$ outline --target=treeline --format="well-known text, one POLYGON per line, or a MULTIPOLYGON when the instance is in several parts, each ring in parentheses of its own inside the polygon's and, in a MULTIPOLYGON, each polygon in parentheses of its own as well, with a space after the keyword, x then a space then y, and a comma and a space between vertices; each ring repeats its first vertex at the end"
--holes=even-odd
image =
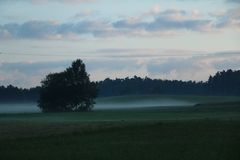
POLYGON ((183 81, 171 80, 151 79, 147 77, 146 78, 142 78, 135 76, 133 78, 117 79, 113 80, 109 79, 106 79, 103 81, 98 82, 99 91, 99 95, 102 96, 115 96, 128 95, 132 95, 141 94, 139 95, 148 94, 197 94, 195 95, 201 94, 205 94, 206 92, 206 83, 200 82, 191 81, 185 82, 183 81))
POLYGON ((10 85, 6 87, 2 86, 0 86, 0 101, 1 103, 8 102, 16 102, 23 101, 21 102, 32 101, 37 101, 39 97, 40 89, 42 88, 38 87, 27 89, 26 89, 15 87, 11 85, 10 85))
POLYGON ((212 94, 219 95, 240 95, 240 70, 236 71, 228 70, 226 71, 218 72, 213 76, 214 77, 210 76, 207 82, 208 91, 212 94))
POLYGON ((134 76, 133 78, 117 79, 113 80, 109 79, 106 79, 103 81, 98 82, 99 92, 99 96, 119 96, 123 95, 142 94, 162 94, 185 95, 190 95, 188 94, 195 95, 240 95, 240 70, 238 71, 227 70, 227 71, 218 72, 213 76, 209 77, 208 81, 204 82, 187 81, 169 80, 153 79, 147 78, 142 78, 134 76))
MULTIPOLYGON (((156 94, 188 95, 225 95, 240 96, 240 70, 236 71, 228 70, 226 71, 218 72, 213 76, 209 77, 208 81, 204 82, 187 81, 171 80, 152 79, 148 78, 142 78, 135 76, 133 78, 117 79, 113 80, 108 78, 103 81, 96 82, 98 87, 99 93, 99 97, 113 96, 130 95, 156 94)), ((10 85, 6 87, 2 86, 0 88, 0 102, 8 101, 12 102, 17 101, 36 101, 39 96, 40 87, 33 88, 29 89, 24 89, 15 87, 10 85)))

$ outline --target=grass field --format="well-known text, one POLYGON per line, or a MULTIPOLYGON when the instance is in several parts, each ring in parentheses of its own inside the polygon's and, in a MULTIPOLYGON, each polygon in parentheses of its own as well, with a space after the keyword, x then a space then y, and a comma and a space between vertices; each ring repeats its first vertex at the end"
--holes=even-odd
MULTIPOLYGON (((43 159, 76 160, 80 159, 87 160, 151 160, 240 160, 240 154, 239 150, 240 142, 240 104, 237 98, 230 98, 227 100, 219 97, 212 101, 208 98, 198 97, 205 103, 196 105, 195 107, 156 107, 109 110, 98 110, 86 113, 43 113, 7 114, 0 114, 0 159, 6 160, 11 159, 28 159, 41 160, 43 159)), ((115 98, 116 101, 121 101, 121 99, 115 98)))

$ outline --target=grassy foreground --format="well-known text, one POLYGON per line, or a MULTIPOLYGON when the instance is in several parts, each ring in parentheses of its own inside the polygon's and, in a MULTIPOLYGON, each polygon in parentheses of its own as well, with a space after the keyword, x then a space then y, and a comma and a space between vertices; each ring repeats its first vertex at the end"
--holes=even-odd
POLYGON ((138 160, 227 160, 240 160, 240 154, 239 150, 240 142, 240 110, 238 101, 229 103, 222 103, 198 105, 195 107, 184 107, 160 108, 156 107, 136 109, 108 110, 101 110, 88 113, 51 113, 43 114, 39 113, 29 114, 0 114, 0 159, 6 160, 11 159, 21 159, 26 160, 30 159, 39 160, 45 159, 72 160, 138 160))

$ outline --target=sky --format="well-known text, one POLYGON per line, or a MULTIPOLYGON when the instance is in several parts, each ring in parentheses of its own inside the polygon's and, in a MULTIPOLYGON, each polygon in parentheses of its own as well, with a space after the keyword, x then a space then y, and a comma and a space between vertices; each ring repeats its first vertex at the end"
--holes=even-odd
POLYGON ((66 67, 70 66, 72 61, 79 58, 83 60, 86 65, 87 71, 90 75, 91 80, 95 81, 102 80, 106 78, 122 78, 135 76, 166 79, 205 81, 212 75, 219 71, 230 69, 239 70, 240 66, 240 0, 141 0, 46 0, 0 0, 0 85, 7 85, 11 84, 20 87, 28 88, 39 85, 47 74, 57 72, 63 71, 66 67))

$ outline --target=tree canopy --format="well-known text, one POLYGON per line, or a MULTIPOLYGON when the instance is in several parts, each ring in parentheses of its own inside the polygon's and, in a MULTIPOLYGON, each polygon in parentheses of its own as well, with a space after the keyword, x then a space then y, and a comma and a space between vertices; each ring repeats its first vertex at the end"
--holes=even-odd
POLYGON ((40 83, 42 84, 40 92, 40 97, 38 103, 38 105, 43 112, 59 112, 82 111, 89 111, 93 108, 94 100, 97 96, 97 87, 95 83, 90 81, 89 76, 85 69, 85 64, 79 59, 71 63, 73 64, 68 68, 64 71, 59 73, 52 73, 46 76, 46 78, 40 83))

